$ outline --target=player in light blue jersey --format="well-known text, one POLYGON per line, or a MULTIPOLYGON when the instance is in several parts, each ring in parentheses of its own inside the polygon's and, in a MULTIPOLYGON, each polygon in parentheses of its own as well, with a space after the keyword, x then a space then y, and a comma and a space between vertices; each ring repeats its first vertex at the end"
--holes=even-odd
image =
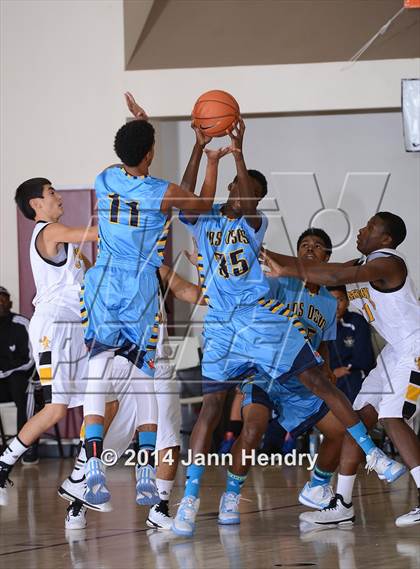
MULTIPOLYGON (((255 372, 263 373, 275 381, 283 381, 294 375, 309 389, 324 400, 345 425, 364 446, 367 452, 375 447, 347 398, 330 382, 327 373, 317 368, 323 361, 308 342, 305 328, 296 316, 282 301, 270 297, 268 282, 258 263, 258 255, 266 227, 265 218, 256 208, 266 192, 265 178, 259 173, 247 170, 242 151, 242 144, 245 127, 242 119, 231 135, 237 175, 229 187, 229 199, 224 205, 213 208, 212 213, 199 216, 182 215, 182 219, 195 237, 198 247, 198 266, 202 288, 209 306, 204 326, 204 354, 202 363, 203 383, 203 404, 189 442, 193 458, 209 451, 213 432, 220 419, 227 390, 248 374, 255 372)), ((199 492, 204 466, 193 463, 187 470, 187 480, 184 496, 173 524, 173 531, 180 535, 191 536, 195 528, 195 520, 199 506, 199 492)), ((240 486, 235 475, 228 472, 228 490, 222 498, 220 513, 231 508, 232 504, 225 500, 226 494, 233 495, 236 507, 240 486), (237 491, 231 492, 231 482, 237 491)))
MULTIPOLYGON (((219 513, 219 524, 239 524, 239 509, 240 489, 245 480, 250 464, 243 462, 243 452, 249 455, 251 451, 258 449, 273 409, 277 415, 277 419, 285 430, 297 436, 316 425, 325 436, 322 452, 311 480, 301 493, 299 500, 309 505, 311 500, 328 505, 334 493, 329 483, 339 462, 342 443, 346 430, 344 425, 330 410, 326 403, 306 387, 296 375, 285 380, 274 381, 265 374, 258 374, 242 384, 244 424, 240 436, 232 448, 233 463, 229 470, 226 491, 222 497, 219 513)), ((328 347, 327 342, 336 339, 336 301, 326 288, 312 283, 304 283, 298 278, 269 278, 272 293, 275 298, 282 298, 284 303, 297 314, 304 325, 313 347, 321 353, 324 359, 323 369, 325 376, 335 383, 335 379, 329 367, 328 347)), ((310 228, 299 237, 297 245, 298 257, 305 261, 320 263, 328 262, 332 249, 331 239, 322 229, 310 228)), ((386 465, 393 464, 384 456, 386 465)), ((371 441, 371 455, 375 447, 371 441)))
POLYGON ((170 211, 174 207, 197 215, 211 210, 215 192, 218 160, 229 152, 231 148, 209 151, 206 174, 200 196, 194 195, 195 180, 190 174, 191 168, 201 156, 204 146, 201 133, 197 134, 197 141, 181 186, 150 176, 149 171, 154 155, 154 129, 143 110, 136 103, 131 95, 127 94, 127 103, 136 120, 123 125, 116 134, 114 148, 122 164, 109 167, 96 178, 95 189, 98 200, 99 234, 99 255, 95 266, 86 274, 81 301, 81 311, 85 332, 85 340, 90 350, 88 381, 84 407, 86 430, 86 500, 94 504, 102 504, 110 499, 100 458, 103 444, 106 378, 111 368, 110 361, 117 351, 129 359, 147 376, 153 376, 153 362, 158 332, 158 284, 157 271, 162 263, 169 224, 170 211))

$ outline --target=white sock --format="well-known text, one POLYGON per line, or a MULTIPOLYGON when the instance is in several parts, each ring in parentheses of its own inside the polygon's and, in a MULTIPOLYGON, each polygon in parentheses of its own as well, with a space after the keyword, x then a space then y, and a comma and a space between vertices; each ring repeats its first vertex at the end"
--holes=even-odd
POLYGON ((20 441, 18 437, 15 437, 12 441, 6 448, 2 455, 0 457, 0 461, 12 466, 16 463, 23 454, 30 448, 20 441))
POLYGON ((163 500, 168 501, 170 497, 171 492, 173 488, 175 480, 166 480, 157 478, 156 480, 156 484, 159 496, 160 499, 163 500))
POLYGON ((410 470, 410 473, 413 478, 416 485, 419 490, 420 488, 420 465, 410 470))
POLYGON ((352 501, 352 495, 354 484, 356 479, 356 475, 346 475, 338 474, 337 482, 337 486, 336 493, 342 495, 343 499, 346 504, 350 504, 352 501))

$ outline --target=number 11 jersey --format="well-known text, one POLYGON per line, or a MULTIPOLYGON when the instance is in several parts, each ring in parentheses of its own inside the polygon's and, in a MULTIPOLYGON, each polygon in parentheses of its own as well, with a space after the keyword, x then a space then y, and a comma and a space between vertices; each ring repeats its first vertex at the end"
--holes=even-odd
POLYGON ((268 225, 267 218, 261 213, 261 226, 257 232, 249 225, 244 217, 236 218, 230 218, 223 214, 221 203, 213 206, 211 213, 199 215, 196 221, 192 223, 181 212, 180 219, 188 228, 197 242, 198 252, 198 269, 200 276, 200 282, 205 300, 211 309, 219 311, 230 311, 236 308, 256 304, 258 300, 265 296, 269 293, 269 284, 261 268, 258 258, 263 239, 268 225))
POLYGON ((114 166, 105 170, 97 176, 95 183, 95 189, 98 200, 99 235, 99 252, 98 263, 103 264, 110 263, 114 266, 127 267, 140 269, 146 265, 157 268, 162 264, 167 233, 166 220, 166 215, 161 212, 161 204, 170 182, 149 176, 134 177, 128 174, 122 166, 114 166))

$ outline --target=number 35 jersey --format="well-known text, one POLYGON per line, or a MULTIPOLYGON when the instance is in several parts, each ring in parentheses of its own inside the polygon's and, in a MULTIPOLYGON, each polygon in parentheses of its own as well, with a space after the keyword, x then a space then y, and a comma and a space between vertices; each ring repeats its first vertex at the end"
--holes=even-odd
POLYGON ((162 201, 170 182, 148 176, 144 177, 135 177, 128 174, 122 166, 114 166, 105 170, 97 176, 95 183, 95 189, 98 200, 99 234, 99 256, 98 261, 102 264, 110 263, 114 266, 137 268, 147 265, 157 268, 161 265, 167 236, 166 217, 160 210, 162 201))
POLYGON ((228 218, 222 211, 222 204, 214 205, 210 213, 200 215, 195 223, 191 223, 181 212, 180 219, 188 228, 197 242, 198 252, 198 269, 200 276, 200 281, 205 300, 211 309, 222 311, 230 311, 236 307, 241 307, 254 304, 269 292, 269 287, 267 279, 263 273, 258 258, 260 249, 268 224, 266 217, 261 213, 261 226, 257 232, 249 225, 244 217, 236 218, 228 218))

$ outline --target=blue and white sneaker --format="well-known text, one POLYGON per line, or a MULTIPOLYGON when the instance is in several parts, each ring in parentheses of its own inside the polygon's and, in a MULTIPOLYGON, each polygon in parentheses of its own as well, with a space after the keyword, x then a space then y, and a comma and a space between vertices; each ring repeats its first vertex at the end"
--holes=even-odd
POLYGON ((182 499, 172 525, 172 532, 179 536, 192 537, 195 530, 195 520, 200 504, 200 499, 193 496, 187 496, 182 499))
POLYGON ((160 503, 160 499, 156 484, 156 471, 151 465, 142 466, 136 465, 136 504, 143 506, 143 505, 152 506, 160 503))
POLYGON ((407 469, 404 465, 388 457, 383 451, 376 447, 372 452, 366 456, 366 464, 365 468, 369 471, 374 470, 378 475, 379 479, 385 480, 390 484, 406 473, 407 469))
POLYGON ((221 498, 219 506, 219 510, 218 523, 222 525, 231 525, 240 524, 239 503, 241 496, 242 495, 231 492, 224 492, 221 498))
POLYGON ((328 506, 330 502, 334 496, 334 492, 332 486, 328 484, 326 485, 311 486, 309 481, 307 482, 304 487, 301 491, 298 498, 299 502, 304 505, 311 508, 318 509, 322 509, 328 506))
POLYGON ((106 484, 105 468, 101 460, 95 457, 88 459, 85 466, 86 486, 84 494, 84 500, 92 504, 97 505, 102 504, 109 501, 111 496, 106 484))

